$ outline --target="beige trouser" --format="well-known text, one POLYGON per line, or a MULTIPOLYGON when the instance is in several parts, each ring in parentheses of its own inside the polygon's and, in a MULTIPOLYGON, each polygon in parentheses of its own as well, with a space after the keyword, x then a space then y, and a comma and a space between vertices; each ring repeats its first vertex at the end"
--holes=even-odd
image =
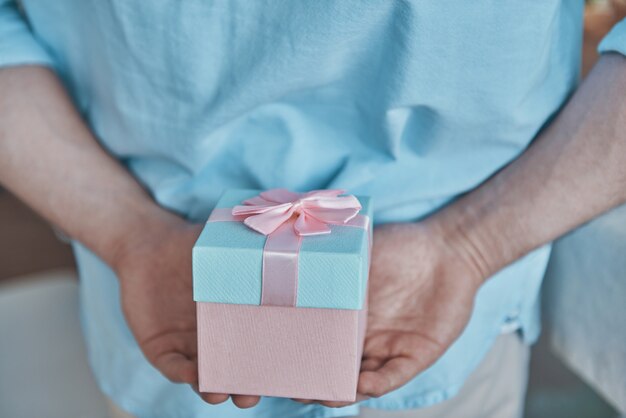
MULTIPOLYGON (((459 393, 453 398, 431 407, 420 409, 397 411, 386 411, 362 408, 358 418, 445 418, 449 417, 478 418, 521 418, 522 414, 528 374, 529 348, 522 343, 521 339, 517 333, 509 333, 501 335, 483 361, 467 380, 459 393)), ((111 418, 132 418, 132 416, 122 411, 110 401, 111 418)))
POLYGON ((508 333, 499 336, 491 350, 479 366, 470 376, 458 394, 451 399, 428 408, 398 411, 384 411, 362 408, 359 418, 458 418, 521 418, 523 414, 523 407, 526 390, 530 349, 521 340, 518 333, 508 333))

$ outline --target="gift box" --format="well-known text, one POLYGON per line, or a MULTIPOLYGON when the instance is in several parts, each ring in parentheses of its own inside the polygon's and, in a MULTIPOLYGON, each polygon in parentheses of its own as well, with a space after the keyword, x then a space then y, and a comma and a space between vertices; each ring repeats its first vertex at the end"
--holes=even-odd
POLYGON ((193 288, 197 309, 199 387, 202 392, 255 395, 338 401, 355 401, 367 314, 367 284, 372 236, 372 206, 369 198, 347 195, 341 190, 321 190, 304 193, 295 193, 282 189, 265 190, 227 190, 218 201, 193 249, 193 288))

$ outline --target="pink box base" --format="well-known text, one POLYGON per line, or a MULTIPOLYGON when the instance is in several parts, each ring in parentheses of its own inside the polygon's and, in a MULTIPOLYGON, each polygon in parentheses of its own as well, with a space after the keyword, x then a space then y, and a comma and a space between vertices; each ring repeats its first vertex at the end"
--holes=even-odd
POLYGON ((254 395, 336 401, 354 401, 355 397, 363 345, 367 315, 367 307, 361 310, 345 310, 221 304, 197 302, 198 333, 199 389, 204 392, 254 395))

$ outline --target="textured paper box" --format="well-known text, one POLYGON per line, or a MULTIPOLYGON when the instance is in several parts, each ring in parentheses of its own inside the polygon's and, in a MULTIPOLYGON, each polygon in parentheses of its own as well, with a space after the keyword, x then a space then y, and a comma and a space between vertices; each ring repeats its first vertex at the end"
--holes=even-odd
POLYGON ((367 309, 349 310, 198 303, 199 369, 201 392, 244 394, 310 399, 344 401, 354 401, 361 358, 367 309))
MULTIPOLYGON (((339 401, 351 401, 355 399, 367 313, 366 296, 372 209, 369 198, 358 197, 362 207, 360 214, 370 218, 370 230, 347 226, 331 226, 332 234, 304 237, 298 257, 297 307, 260 306, 262 279, 262 255, 266 237, 235 221, 207 223, 193 250, 194 298, 197 302, 198 336, 199 387, 202 392, 242 394, 339 401)), ((259 190, 230 190, 223 195, 216 208, 230 208, 258 194, 259 190)))
MULTIPOLYGON (((240 222, 213 222, 206 224, 193 249, 194 300, 204 302, 259 305, 261 300, 262 261, 263 247, 267 237, 250 229, 240 222)), ((298 259, 298 274, 297 307, 351 309, 362 309, 368 272, 368 236, 363 229, 343 226, 331 226, 332 234, 307 237, 303 239, 298 259)), ((260 190, 245 190, 237 189, 226 191, 217 203, 216 208, 230 208, 258 194, 260 190)), ((370 198, 358 196, 362 209, 360 214, 373 218, 370 198)))

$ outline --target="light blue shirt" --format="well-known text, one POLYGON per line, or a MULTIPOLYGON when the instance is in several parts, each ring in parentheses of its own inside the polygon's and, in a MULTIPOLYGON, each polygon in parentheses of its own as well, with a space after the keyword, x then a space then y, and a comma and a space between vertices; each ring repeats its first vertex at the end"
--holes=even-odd
MULTIPOLYGON (((223 188, 346 188, 350 193, 374 196, 376 223, 417 221, 457 196, 472 189, 523 152, 544 125, 554 116, 577 84, 580 60, 583 2, 570 0, 510 1, 185 1, 111 1, 24 0, 22 16, 12 1, 0 0, 0 66, 39 64, 55 68, 96 136, 150 191, 158 203, 195 221, 206 219, 223 188)), ((252 410, 237 410, 230 402, 217 407, 203 403, 187 385, 171 384, 146 361, 128 329, 120 309, 117 282, 113 272, 80 244, 74 243, 81 276, 82 318, 91 364, 103 392, 138 417, 331 417, 357 414, 359 406, 337 409, 295 403, 287 399, 265 398, 252 410)), ((545 246, 501 271, 480 289, 472 318, 464 333, 436 363, 399 390, 365 403, 372 408, 398 409, 428 406, 454 395, 504 328, 519 328, 528 344, 538 338, 538 293, 550 250, 545 246)), ((626 25, 621 22, 605 40, 601 49, 622 51, 626 45, 626 25)))

